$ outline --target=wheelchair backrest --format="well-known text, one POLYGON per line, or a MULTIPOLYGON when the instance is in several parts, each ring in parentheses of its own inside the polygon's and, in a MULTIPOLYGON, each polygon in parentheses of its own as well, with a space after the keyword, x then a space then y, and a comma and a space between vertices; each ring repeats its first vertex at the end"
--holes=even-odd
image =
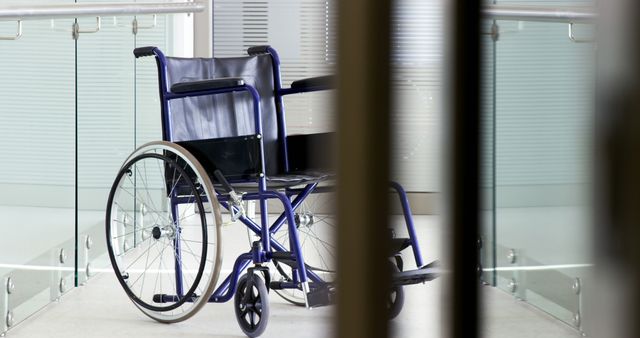
MULTIPOLYGON (((274 93, 273 58, 268 54, 231 58, 182 58, 166 57, 168 89, 175 83, 230 77, 244 78, 245 83, 256 88, 261 98, 262 125, 265 154, 266 174, 275 174, 281 172, 278 135, 278 127, 274 93)), ((171 126, 170 140, 175 142, 208 139, 214 139, 255 134, 253 104, 251 96, 247 91, 177 99, 169 102, 169 119, 171 126)))

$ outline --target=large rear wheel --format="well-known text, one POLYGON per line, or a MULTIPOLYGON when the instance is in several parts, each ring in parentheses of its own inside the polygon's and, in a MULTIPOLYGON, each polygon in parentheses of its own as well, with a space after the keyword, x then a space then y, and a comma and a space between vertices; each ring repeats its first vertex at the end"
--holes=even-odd
POLYGON ((211 180, 195 157, 178 145, 167 142, 152 142, 139 148, 125 161, 116 178, 109 195, 106 216, 106 234, 108 252, 116 277, 128 296, 141 311, 157 321, 169 323, 182 321, 192 316, 207 302, 216 285, 222 260, 221 247, 221 219, 220 210, 211 180))

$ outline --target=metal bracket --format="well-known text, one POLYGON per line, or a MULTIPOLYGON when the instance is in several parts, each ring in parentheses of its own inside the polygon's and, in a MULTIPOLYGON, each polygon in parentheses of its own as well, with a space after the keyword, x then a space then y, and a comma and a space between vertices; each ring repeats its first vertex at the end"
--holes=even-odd
POLYGON ((586 39, 576 38, 573 32, 573 29, 574 23, 569 23, 568 28, 568 35, 570 40, 575 43, 592 43, 596 41, 592 38, 593 39, 586 39))
POLYGON ((239 194, 232 190, 229 192, 230 200, 229 202, 230 206, 229 210, 231 215, 232 222, 236 222, 238 219, 246 214, 244 207, 242 198, 243 198, 242 194, 239 194))
POLYGON ((10 277, 3 280, 5 286, 7 286, 0 294, 0 335, 4 336, 8 330, 12 325, 8 325, 13 323, 13 314, 9 308, 9 299, 10 295, 8 286, 10 282, 10 277))
POLYGON ((482 33, 485 35, 490 35, 492 39, 493 42, 497 42, 499 40, 500 34, 500 28, 497 24, 495 20, 494 20, 491 26, 491 31, 488 33, 482 33))
POLYGON ((134 17, 132 24, 132 31, 134 35, 138 34, 140 30, 147 29, 152 29, 157 27, 157 14, 153 14, 153 23, 150 25, 144 26, 140 25, 137 17, 134 17))
POLYGON ((76 21, 73 25, 72 31, 72 35, 74 40, 78 40, 79 37, 81 33, 87 34, 100 32, 101 28, 101 17, 96 17, 96 28, 89 30, 80 30, 79 23, 76 21))
POLYGON ((17 23, 17 31, 15 35, 11 36, 0 36, 0 40, 17 40, 21 37, 23 33, 22 28, 22 21, 18 20, 17 23))
MULTIPOLYGON (((247 269, 247 274, 252 277, 248 277, 251 278, 255 278, 256 271, 259 271, 263 276, 265 283, 266 286, 270 285, 271 281, 271 276, 269 272, 269 268, 265 266, 256 265, 247 269)), ((267 287, 267 292, 269 292, 271 288, 267 287)))

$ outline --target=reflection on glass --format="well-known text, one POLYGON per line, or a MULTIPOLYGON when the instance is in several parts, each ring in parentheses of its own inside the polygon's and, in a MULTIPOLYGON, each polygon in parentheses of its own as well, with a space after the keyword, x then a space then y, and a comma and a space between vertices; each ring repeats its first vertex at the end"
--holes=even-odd
POLYGON ((487 172, 492 172, 495 191, 491 191, 493 219, 486 218, 485 235, 495 236, 495 243, 483 250, 486 280, 518 298, 534 305, 578 329, 583 329, 581 301, 591 264, 591 221, 589 211, 591 185, 590 166, 593 119, 593 45, 572 43, 567 37, 567 24, 550 23, 498 21, 500 33, 497 42, 486 42, 484 48, 494 63, 485 62, 484 75, 493 83, 485 83, 484 90, 494 96, 490 100, 493 104, 483 106, 485 119, 492 128, 484 128, 485 166, 487 172), (495 281, 487 274, 495 273, 495 281), (495 222, 492 234, 490 222, 495 222))
MULTIPOLYGON (((75 209, 75 144, 74 43, 68 32, 74 20, 53 20, 23 22, 23 37, 14 41, 0 41, 0 72, 2 79, 0 86, 0 134, 2 165, 0 169, 0 233, 0 313, 11 318, 0 318, 0 333, 6 331, 8 324, 16 324, 73 287, 75 209), (59 33, 55 27, 67 27, 67 33, 59 33)), ((0 22, 0 31, 5 35, 16 31, 16 22, 0 22)), ((68 0, 55 2, 74 3, 68 0)))
MULTIPOLYGON (((160 111, 161 110, 158 92, 158 76, 155 58, 151 57, 145 57, 136 60, 135 76, 136 82, 135 93, 136 97, 135 106, 135 146, 138 147, 148 142, 162 140, 160 111)), ((184 37, 177 37, 170 32, 181 32, 186 23, 187 16, 182 14, 158 16, 156 20, 156 28, 140 30, 135 37, 135 47, 156 46, 170 56, 175 55, 181 48, 173 48, 174 45, 178 46, 184 37)), ((141 24, 149 23, 153 20, 150 16, 137 18, 141 24)))
MULTIPOLYGON (((78 263, 78 282, 83 283, 94 272, 108 267, 105 251, 104 238, 105 211, 108 193, 115 176, 123 162, 134 148, 134 59, 132 53, 134 46, 134 36, 131 29, 133 17, 122 16, 118 17, 103 17, 100 31, 96 33, 81 33, 77 43, 77 76, 78 110, 77 114, 78 134, 78 263), (92 241, 94 245, 89 249, 86 245, 86 241, 92 241)), ((78 23, 83 31, 95 26, 95 18, 79 18, 78 23)), ((98 2, 93 0, 81 0, 82 3, 98 2)))

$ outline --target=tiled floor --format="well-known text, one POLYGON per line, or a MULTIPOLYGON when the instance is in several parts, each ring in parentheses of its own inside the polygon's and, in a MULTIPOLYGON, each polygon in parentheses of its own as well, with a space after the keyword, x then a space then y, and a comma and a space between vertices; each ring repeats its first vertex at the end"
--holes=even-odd
MULTIPOLYGON (((244 337, 237 325, 231 303, 206 305, 197 315, 185 322, 168 325, 156 323, 145 316, 132 305, 111 273, 102 273, 83 286, 64 296, 60 302, 51 305, 9 331, 8 337, 23 338, 52 337, 142 337, 244 337)), ((520 337, 552 338, 579 337, 579 333, 543 313, 497 289, 487 287, 482 290, 485 301, 483 312, 483 329, 486 337, 495 338, 520 337)), ((440 308, 442 289, 440 279, 426 284, 406 288, 406 300, 404 310, 391 324, 393 337, 441 337, 442 321, 440 308)), ((270 321, 264 337, 331 337, 333 307, 308 310, 290 305, 272 294, 270 298, 272 306, 270 321)), ((440 243, 441 230, 437 216, 421 216, 416 218, 418 231, 427 261, 441 256, 440 243)), ((236 228, 227 228, 226 233, 230 250, 235 246, 246 245, 246 234, 236 228)), ((397 229, 400 236, 403 230, 397 229)))
POLYGON ((524 302, 517 300, 510 295, 498 289, 491 287, 482 287, 482 295, 484 302, 482 309, 481 317, 483 332, 483 337, 490 338, 575 338, 582 336, 579 332, 560 321, 524 302))

